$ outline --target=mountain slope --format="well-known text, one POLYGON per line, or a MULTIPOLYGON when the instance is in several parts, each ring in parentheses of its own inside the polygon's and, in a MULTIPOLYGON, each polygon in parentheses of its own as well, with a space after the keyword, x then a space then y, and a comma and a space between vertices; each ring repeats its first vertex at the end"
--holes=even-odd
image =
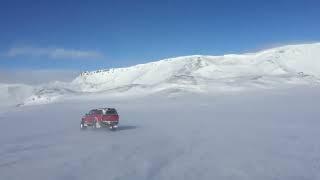
MULTIPOLYGON (((121 68, 88 72, 83 73, 71 83, 78 87, 81 91, 90 92, 96 92, 113 88, 131 85, 143 85, 151 87, 166 84, 171 84, 182 85, 186 84, 190 86, 203 84, 202 85, 207 86, 210 81, 222 82, 226 83, 233 82, 240 82, 256 81, 260 79, 278 78, 288 82, 295 81, 299 82, 300 78, 317 80, 320 75, 320 43, 315 44, 293 45, 281 47, 255 53, 239 55, 209 56, 204 56, 198 55, 173 58, 145 64, 138 65, 126 68, 121 68)), ((235 83, 236 86, 240 85, 235 83)))
POLYGON ((0 83, 0 108, 2 108, 4 106, 10 106, 15 105, 19 103, 32 95, 36 92, 34 88, 34 87, 28 85, 20 84, 4 84, 0 83))
POLYGON ((259 88, 272 88, 305 84, 318 84, 320 81, 320 43, 309 44, 291 45, 266 50, 255 53, 251 53, 238 55, 208 56, 197 55, 172 58, 125 68, 116 68, 82 73, 70 83, 54 82, 34 87, 33 95, 25 100, 23 104, 30 104, 47 103, 61 98, 76 97, 84 97, 82 95, 126 95, 130 96, 135 95, 143 95, 156 93, 161 94, 180 94, 184 92, 201 93, 210 93, 234 91, 259 88))

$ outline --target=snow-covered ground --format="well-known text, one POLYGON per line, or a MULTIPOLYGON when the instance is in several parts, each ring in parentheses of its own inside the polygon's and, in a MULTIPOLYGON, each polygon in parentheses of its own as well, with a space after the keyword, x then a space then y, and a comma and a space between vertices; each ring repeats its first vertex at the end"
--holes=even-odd
POLYGON ((318 87, 308 88, 295 88, 227 94, 217 96, 197 95, 182 97, 165 98, 161 95, 127 100, 72 100, 39 106, 26 106, 12 109, 0 114, 1 129, 0 134, 0 179, 13 180, 59 179, 63 180, 80 179, 148 180, 153 179, 202 179, 239 180, 243 179, 262 180, 279 179, 283 180, 304 179, 313 180, 320 179, 320 130, 320 110, 320 92, 318 87), (79 131, 79 122, 82 115, 92 107, 112 106, 117 108, 120 114, 121 123, 118 131, 113 132, 106 129, 79 131))
POLYGON ((163 60, 131 67, 85 72, 70 82, 48 82, 36 85, 0 83, 0 179, 8 180, 73 179, 107 179, 122 180, 178 179, 261 180, 279 179, 284 180, 320 180, 320 123, 319 119, 320 115, 320 43, 315 43, 280 47, 250 54, 217 56, 187 56, 163 60), (79 126, 81 116, 91 109, 100 107, 116 107, 120 114, 120 125, 118 130, 113 132, 105 129, 80 131, 79 126))

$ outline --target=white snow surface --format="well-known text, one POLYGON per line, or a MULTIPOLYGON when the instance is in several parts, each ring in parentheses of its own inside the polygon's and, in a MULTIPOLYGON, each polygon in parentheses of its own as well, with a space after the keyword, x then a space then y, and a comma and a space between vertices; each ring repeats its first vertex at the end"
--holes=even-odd
POLYGON ((130 67, 83 73, 71 82, 50 82, 40 85, 10 84, 0 84, 0 122, 2 126, 0 133, 0 180, 57 180, 83 180, 87 179, 102 180, 171 180, 215 179, 224 180, 268 180, 272 179, 291 180, 320 180, 320 141, 318 140, 320 123, 320 88, 319 84, 320 70, 320 43, 286 46, 249 54, 217 56, 191 56, 175 58, 130 67), (80 131, 79 127, 82 116, 90 110, 98 107, 115 107, 120 115, 120 123, 117 132, 104 129, 80 131))
POLYGON ((9 180, 57 180, 83 180, 87 179, 102 180, 108 179, 113 180, 192 180, 196 179, 207 180, 217 179, 222 180, 268 180, 272 179, 291 180, 315 180, 320 179, 320 143, 318 139, 320 135, 319 106, 320 90, 317 86, 312 88, 301 87, 268 91, 261 90, 257 92, 215 96, 199 95, 191 95, 187 97, 164 98, 154 96, 128 100, 72 100, 39 106, 22 106, 0 114, 0 120, 2 127, 0 134, 0 179, 9 180), (80 131, 79 126, 80 120, 83 114, 96 107, 116 107, 120 115, 120 123, 118 131, 112 131, 105 129, 80 131))
POLYGON ((150 95, 155 94, 166 94, 170 97, 187 93, 210 94, 233 92, 248 90, 277 88, 301 85, 318 85, 320 81, 320 43, 308 44, 291 45, 265 50, 260 52, 237 55, 211 56, 196 55, 172 58, 125 68, 119 68, 100 70, 89 72, 84 72, 71 82, 51 82, 33 87, 32 93, 27 97, 22 98, 18 104, 25 105, 29 105, 49 103, 70 98, 83 98, 94 95, 103 96, 125 96, 129 97, 150 95))

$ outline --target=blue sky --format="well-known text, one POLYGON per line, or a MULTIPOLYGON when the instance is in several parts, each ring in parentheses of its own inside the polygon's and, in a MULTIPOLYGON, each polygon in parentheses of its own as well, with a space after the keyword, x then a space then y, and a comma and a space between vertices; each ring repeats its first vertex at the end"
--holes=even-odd
POLYGON ((88 1, 84 0, 62 1, 41 0, 36 1, 28 0, 1 0, 0 11, 0 69, 62 69, 91 70, 105 68, 127 66, 177 56, 197 54, 216 55, 247 52, 280 45, 320 41, 320 1, 316 0, 221 0, 217 1, 185 0, 122 0, 88 1))

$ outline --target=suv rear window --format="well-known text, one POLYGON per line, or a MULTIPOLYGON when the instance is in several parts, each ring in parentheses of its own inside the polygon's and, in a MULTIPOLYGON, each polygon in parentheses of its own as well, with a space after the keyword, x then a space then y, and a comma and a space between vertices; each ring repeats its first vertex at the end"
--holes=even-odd
POLYGON ((95 109, 93 110, 92 110, 88 113, 91 114, 103 114, 103 112, 104 111, 95 109))
POLYGON ((117 111, 114 109, 106 109, 105 114, 108 115, 113 114, 117 114, 117 111))
POLYGON ((101 110, 96 110, 96 114, 100 114, 99 115, 103 114, 103 111, 101 110))

